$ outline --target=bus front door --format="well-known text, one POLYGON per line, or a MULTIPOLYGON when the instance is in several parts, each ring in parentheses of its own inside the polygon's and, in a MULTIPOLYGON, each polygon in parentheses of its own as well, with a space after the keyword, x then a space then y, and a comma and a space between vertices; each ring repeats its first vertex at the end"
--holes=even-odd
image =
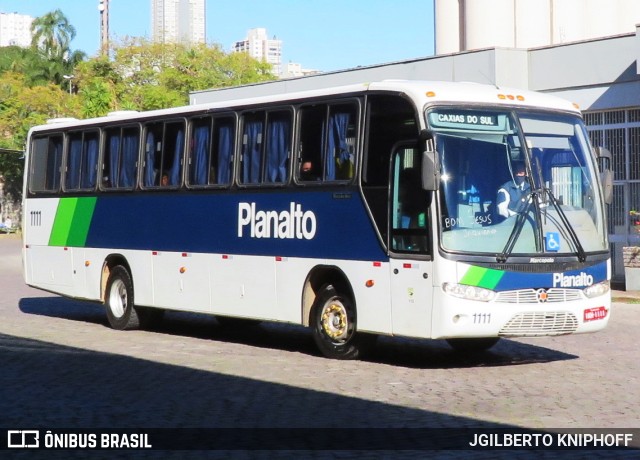
POLYGON ((392 331, 394 335, 398 335, 421 338, 429 338, 431 334, 431 320, 433 288, 431 280, 432 272, 432 261, 427 261, 400 259, 391 259, 390 263, 391 275, 392 323, 392 331))

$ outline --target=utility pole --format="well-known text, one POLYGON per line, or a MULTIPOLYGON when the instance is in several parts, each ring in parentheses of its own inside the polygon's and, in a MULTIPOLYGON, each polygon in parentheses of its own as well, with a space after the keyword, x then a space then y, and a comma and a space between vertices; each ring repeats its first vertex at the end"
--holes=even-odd
POLYGON ((101 54, 107 54, 109 49, 109 0, 99 0, 98 10, 100 11, 100 38, 101 54))

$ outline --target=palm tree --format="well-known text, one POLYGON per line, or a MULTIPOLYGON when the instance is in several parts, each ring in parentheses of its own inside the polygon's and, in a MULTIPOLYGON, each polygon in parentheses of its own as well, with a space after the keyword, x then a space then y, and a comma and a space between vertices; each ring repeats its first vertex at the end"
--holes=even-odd
POLYGON ((75 37, 76 33, 75 29, 60 9, 58 9, 35 19, 31 24, 32 40, 32 48, 41 49, 48 59, 55 59, 64 60, 70 48, 70 43, 75 37))

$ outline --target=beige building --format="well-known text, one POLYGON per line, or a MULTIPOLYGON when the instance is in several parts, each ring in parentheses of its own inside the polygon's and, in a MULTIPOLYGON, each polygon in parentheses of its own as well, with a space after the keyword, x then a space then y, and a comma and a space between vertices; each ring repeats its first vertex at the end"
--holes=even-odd
POLYGON ((205 0, 151 0, 151 20, 152 38, 154 42, 161 43, 206 43, 205 22, 205 0))
POLYGON ((256 60, 263 61, 271 65, 273 75, 280 76, 282 72, 282 41, 275 38, 269 39, 265 28, 255 28, 248 31, 245 39, 234 43, 232 46, 232 52, 246 52, 256 60))

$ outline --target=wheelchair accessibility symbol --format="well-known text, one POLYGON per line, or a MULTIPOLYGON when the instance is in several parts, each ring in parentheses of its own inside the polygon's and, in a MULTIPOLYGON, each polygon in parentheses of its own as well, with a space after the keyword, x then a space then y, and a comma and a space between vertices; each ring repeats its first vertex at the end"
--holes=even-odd
POLYGON ((547 232, 545 236, 545 247, 547 252, 555 252, 559 251, 560 247, 560 240, 558 232, 547 232))

